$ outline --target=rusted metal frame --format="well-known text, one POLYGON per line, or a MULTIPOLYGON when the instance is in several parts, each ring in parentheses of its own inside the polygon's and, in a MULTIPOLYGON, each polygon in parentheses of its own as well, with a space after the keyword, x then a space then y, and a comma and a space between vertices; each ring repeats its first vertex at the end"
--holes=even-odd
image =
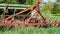
POLYGON ((30 12, 23 16, 23 20, 25 20, 25 19, 31 12, 30 10, 30 12))
POLYGON ((2 14, 8 13, 8 5, 10 4, 7 4, 5 10, 4 8, 4 13, 2 14))
POLYGON ((35 9, 36 10, 34 14, 30 17, 29 18, 25 23, 28 24, 31 18, 37 13, 38 13, 37 8, 36 7, 39 5, 35 4, 36 5, 35 9))
POLYGON ((30 19, 26 19, 28 20, 24 23, 28 24, 30 20, 37 12, 36 10, 35 13, 30 17, 28 18, 30 19))
POLYGON ((2 11, 4 11, 3 14, 8 13, 8 8, 10 0, 5 0, 7 1, 6 8, 2 11))
POLYGON ((1 16, 2 20, 2 22, 6 23, 5 17, 5 13, 8 13, 8 8, 9 2, 7 5, 6 3, 6 8, 2 11, 4 11, 1 16))
POLYGON ((30 9, 30 12, 27 13, 27 14, 23 16, 23 19, 24 21, 26 17, 30 14, 33 9, 34 11, 34 8, 30 9))
POLYGON ((8 13, 8 5, 10 4, 7 4, 5 9, 2 11, 5 11, 1 14, 4 15, 6 13, 8 13))
MULTIPOLYGON (((44 21, 45 24, 45 19, 41 13, 38 11, 40 11, 39 2, 38 0, 35 5, 36 5, 36 12, 39 13, 39 14, 42 18, 44 21)), ((29 20, 33 17, 35 13, 34 12, 33 16, 30 17, 27 22, 29 22, 29 20)))
POLYGON ((45 20, 44 16, 40 13, 40 11, 39 2, 37 0, 36 5, 36 10, 42 18, 44 23, 46 23, 45 20))
POLYGON ((31 18, 37 13, 39 12, 36 10, 36 7, 38 6, 36 5, 35 9, 36 11, 35 12, 30 18, 29 16, 29 19, 24 23, 28 24, 31 18))
POLYGON ((2 14, 1 18, 4 19, 5 17, 5 13, 8 13, 8 10, 9 0, 7 0, 7 2, 6 6, 3 11, 4 11, 2 14))
POLYGON ((27 8, 24 10, 20 11, 20 12, 10 16, 7 18, 5 19, 9 19, 13 17, 23 13, 26 12, 31 9, 35 7, 36 5, 34 3, 33 5, 28 8, 27 8))
POLYGON ((16 14, 10 16, 6 19, 9 19, 20 14, 29 10, 36 6, 34 3, 33 5, 32 5, 28 8, 27 8, 24 10, 23 10, 20 12, 16 14))

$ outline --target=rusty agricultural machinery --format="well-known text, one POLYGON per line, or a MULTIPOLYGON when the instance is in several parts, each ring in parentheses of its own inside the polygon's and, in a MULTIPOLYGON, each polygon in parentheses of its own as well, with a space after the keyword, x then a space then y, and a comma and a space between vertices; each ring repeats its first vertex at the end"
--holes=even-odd
MULTIPOLYGON (((0 20, 0 26, 20 26, 31 25, 36 26, 34 25, 38 26, 42 26, 55 25, 60 25, 60 22, 58 21, 50 21, 44 18, 44 17, 40 12, 39 4, 39 0, 37 0, 36 3, 33 4, 29 7, 24 10, 21 11, 17 13, 10 16, 7 17, 9 18, 5 18, 4 14, 2 17, 2 20, 0 20), (10 19, 18 15, 28 11, 29 10, 30 10, 30 12, 23 16, 23 18, 16 20, 12 20, 10 19), (35 10, 35 13, 27 19, 25 19, 31 12, 33 10, 35 10), (37 18, 39 17, 33 18, 31 17, 35 16, 39 14, 41 16, 42 20, 38 20, 37 18)), ((2 14, 8 13, 8 6, 7 8, 8 4, 6 7, 6 8, 5 12, 2 14)))

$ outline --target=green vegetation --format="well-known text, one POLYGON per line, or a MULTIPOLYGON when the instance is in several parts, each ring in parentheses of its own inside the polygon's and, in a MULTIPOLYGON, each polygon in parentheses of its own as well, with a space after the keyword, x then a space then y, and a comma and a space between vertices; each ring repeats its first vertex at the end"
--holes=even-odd
POLYGON ((14 4, 32 4, 35 0, 0 0, 0 3, 7 3, 9 1, 9 3, 14 4))
POLYGON ((0 33, 1 34, 60 34, 60 27, 55 27, 43 28, 33 27, 29 26, 31 27, 19 27, 13 28, 9 30, 9 29, 10 28, 6 27, 2 30, 1 28, 0 33))
POLYGON ((58 4, 54 4, 54 6, 51 12, 53 14, 60 14, 60 5, 58 4))
POLYGON ((48 11, 46 12, 50 14, 52 9, 53 9, 54 5, 54 3, 50 1, 48 1, 48 3, 43 5, 42 7, 42 11, 48 11))
POLYGON ((43 5, 42 7, 42 11, 47 11, 48 14, 60 14, 60 5, 50 1, 48 1, 48 3, 43 5))
POLYGON ((60 0, 57 0, 57 2, 60 2, 60 0))

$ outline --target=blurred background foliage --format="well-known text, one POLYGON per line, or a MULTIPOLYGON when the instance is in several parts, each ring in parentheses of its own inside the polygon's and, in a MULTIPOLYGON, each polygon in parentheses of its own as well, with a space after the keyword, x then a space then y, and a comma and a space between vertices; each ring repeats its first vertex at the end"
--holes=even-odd
MULTIPOLYGON (((31 4, 36 0, 9 0, 9 3, 14 4, 31 4)), ((0 3, 7 3, 7 0, 0 0, 0 3)))
MULTIPOLYGON (((42 6, 42 10, 45 11, 47 11, 49 13, 56 14, 60 14, 60 3, 59 4, 55 4, 59 2, 60 2, 60 1, 60 0, 56 0, 58 1, 55 3, 48 0, 48 3, 47 3, 42 6)), ((23 4, 30 5, 34 3, 36 1, 34 0, 9 0, 9 3, 12 4, 23 4)), ((7 3, 7 0, 0 0, 0 4, 3 3, 7 3)))
POLYGON ((44 11, 48 11, 46 12, 51 13, 51 9, 52 10, 54 6, 53 7, 54 3, 49 1, 47 2, 49 3, 44 3, 43 7, 42 5, 42 10, 44 11))
POLYGON ((57 2, 52 2, 49 0, 48 1, 48 3, 43 3, 42 10, 43 11, 47 11, 47 13, 54 14, 60 14, 60 0, 57 0, 57 2))

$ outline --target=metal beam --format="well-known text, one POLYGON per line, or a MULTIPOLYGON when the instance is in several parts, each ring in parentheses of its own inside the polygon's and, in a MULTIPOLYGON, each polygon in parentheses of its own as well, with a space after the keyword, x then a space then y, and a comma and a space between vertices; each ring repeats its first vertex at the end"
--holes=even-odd
MULTIPOLYGON (((31 5, 27 5, 15 4, 9 4, 8 7, 8 9, 25 9, 31 5)), ((2 9, 6 8, 6 4, 0 4, 0 9, 2 9)))
MULTIPOLYGON (((19 7, 29 7, 31 5, 27 5, 17 4, 9 4, 9 6, 10 6, 14 7, 12 6, 19 7)), ((6 6, 6 4, 0 4, 0 6, 6 6)))
MULTIPOLYGON (((8 7, 8 9, 26 9, 26 8, 14 7, 8 7)), ((6 7, 0 7, 0 9, 4 9, 6 7)))

